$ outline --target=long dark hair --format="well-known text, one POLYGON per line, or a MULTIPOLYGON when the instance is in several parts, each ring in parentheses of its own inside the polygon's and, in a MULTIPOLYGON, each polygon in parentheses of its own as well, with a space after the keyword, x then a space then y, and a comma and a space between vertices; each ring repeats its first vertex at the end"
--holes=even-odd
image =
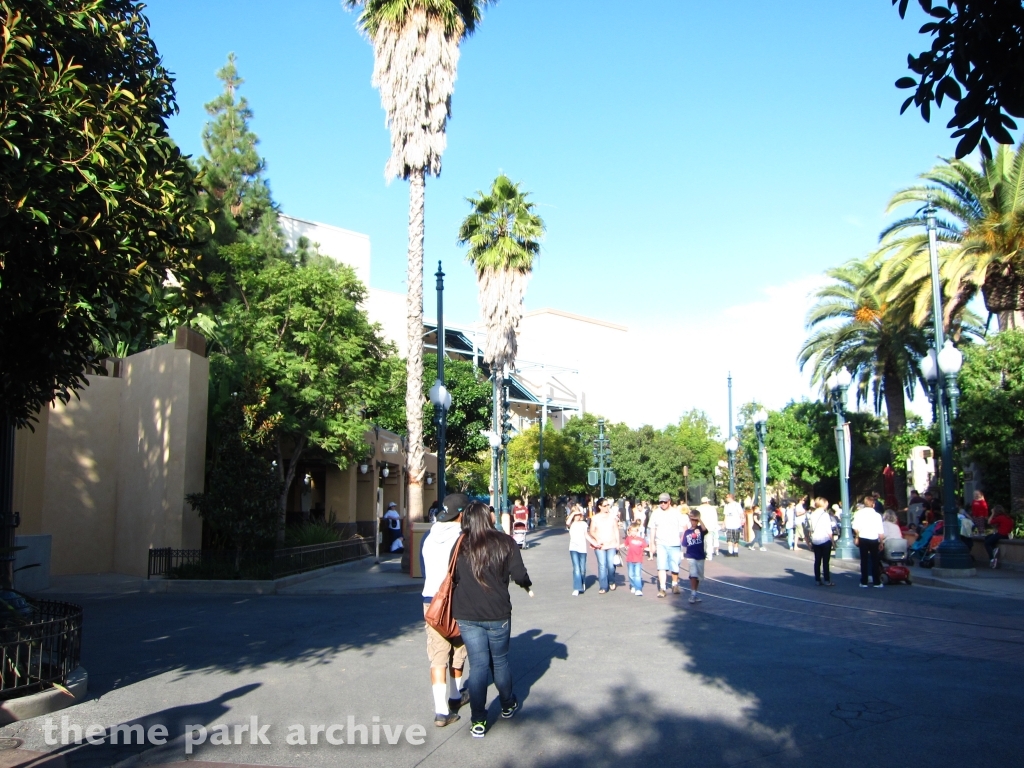
POLYGON ((462 532, 468 537, 464 543, 474 577, 484 589, 489 589, 485 579, 485 573, 489 570, 496 570, 516 545, 512 538, 494 528, 488 506, 480 502, 471 502, 463 513, 461 526, 462 532))

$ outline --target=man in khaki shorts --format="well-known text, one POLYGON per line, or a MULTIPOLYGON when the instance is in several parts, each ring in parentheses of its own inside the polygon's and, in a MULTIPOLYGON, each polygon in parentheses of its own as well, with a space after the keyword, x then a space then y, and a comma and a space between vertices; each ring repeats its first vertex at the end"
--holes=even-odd
MULTIPOLYGON (((460 638, 451 641, 440 634, 429 625, 425 623, 431 683, 435 712, 435 726, 442 727, 459 720, 458 709, 470 700, 463 672, 467 658, 467 652, 460 638)), ((424 572, 423 607, 425 612, 448 572, 450 558, 453 547, 461 535, 461 514, 470 502, 466 494, 448 494, 436 515, 436 520, 423 541, 421 551, 424 572)))

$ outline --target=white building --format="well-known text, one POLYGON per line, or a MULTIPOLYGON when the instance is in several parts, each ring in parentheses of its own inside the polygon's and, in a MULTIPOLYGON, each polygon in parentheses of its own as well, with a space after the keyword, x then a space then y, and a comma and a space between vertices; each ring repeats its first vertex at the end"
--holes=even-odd
MULTIPOLYGON (((596 412, 613 421, 625 420, 628 407, 621 396, 632 374, 629 351, 635 348, 627 327, 553 308, 545 308, 526 313, 520 326, 518 356, 511 394, 520 427, 539 418, 546 401, 550 423, 558 427, 574 413, 596 412)), ((302 236, 318 246, 321 253, 353 267, 368 289, 365 307, 371 321, 379 323, 386 338, 393 342, 403 357, 408 353, 405 294, 369 287, 371 255, 370 236, 324 224, 282 215, 279 221, 293 247, 302 236)), ((462 339, 456 350, 449 336, 445 350, 461 357, 472 358, 461 346, 482 347, 482 325, 471 328, 446 327, 462 339)), ((436 336, 424 338, 427 349, 436 349, 436 336)), ((425 333, 435 330, 434 324, 427 318, 425 333)))

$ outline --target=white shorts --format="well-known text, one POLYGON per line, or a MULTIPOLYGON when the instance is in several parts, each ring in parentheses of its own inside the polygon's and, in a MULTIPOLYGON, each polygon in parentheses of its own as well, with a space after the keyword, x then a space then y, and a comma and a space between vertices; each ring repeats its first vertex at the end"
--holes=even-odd
POLYGON ((693 559, 687 558, 687 562, 689 566, 689 578, 696 578, 702 580, 704 579, 704 572, 705 560, 701 559, 693 559))

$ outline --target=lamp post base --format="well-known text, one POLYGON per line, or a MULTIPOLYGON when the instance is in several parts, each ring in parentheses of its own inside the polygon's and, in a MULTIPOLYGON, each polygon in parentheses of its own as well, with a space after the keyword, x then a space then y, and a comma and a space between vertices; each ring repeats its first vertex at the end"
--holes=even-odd
POLYGON ((841 560, 860 560, 860 555, 859 548, 851 544, 847 546, 839 545, 837 544, 834 557, 841 560))
POLYGON ((975 567, 959 568, 950 568, 937 566, 931 569, 931 575, 941 578, 969 578, 978 576, 975 567))

